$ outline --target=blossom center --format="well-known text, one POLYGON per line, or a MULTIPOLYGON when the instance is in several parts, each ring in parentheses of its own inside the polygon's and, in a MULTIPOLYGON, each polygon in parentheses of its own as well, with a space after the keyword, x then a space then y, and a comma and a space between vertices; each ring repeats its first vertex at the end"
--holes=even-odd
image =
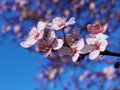
POLYGON ((35 39, 36 40, 40 35, 38 32, 34 37, 35 39))
POLYGON ((100 43, 99 42, 95 42, 94 47, 95 50, 99 50, 100 48, 100 43))
POLYGON ((101 28, 99 24, 96 24, 94 27, 95 30, 99 30, 101 28))
POLYGON ((62 23, 57 26, 59 27, 65 27, 65 25, 66 24, 62 23))
POLYGON ((74 56, 77 52, 79 50, 73 49, 72 48, 71 56, 74 56))

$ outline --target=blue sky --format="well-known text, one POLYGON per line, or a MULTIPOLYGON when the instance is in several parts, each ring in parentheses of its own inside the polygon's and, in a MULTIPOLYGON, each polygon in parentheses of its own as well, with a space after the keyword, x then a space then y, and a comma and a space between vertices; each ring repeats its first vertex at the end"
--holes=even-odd
POLYGON ((0 90, 34 90, 36 87, 36 83, 34 79, 34 78, 36 74, 36 64, 35 60, 26 49, 23 48, 19 45, 15 45, 12 41, 11 43, 11 38, 9 37, 6 39, 5 40, 3 44, 0 44, 0 90))

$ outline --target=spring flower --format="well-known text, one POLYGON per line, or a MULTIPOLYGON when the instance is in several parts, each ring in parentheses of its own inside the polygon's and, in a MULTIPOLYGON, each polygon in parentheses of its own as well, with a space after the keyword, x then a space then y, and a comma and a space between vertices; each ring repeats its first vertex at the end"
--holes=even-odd
POLYGON ((79 54, 82 52, 80 51, 84 46, 84 41, 85 40, 81 39, 77 41, 71 46, 71 47, 73 51, 72 59, 74 63, 75 62, 76 62, 79 56, 79 54))
POLYGON ((64 46, 58 50, 58 52, 61 57, 66 56, 72 56, 72 49, 70 47, 64 46))
POLYGON ((101 24, 97 23, 93 24, 92 25, 90 24, 87 25, 87 28, 89 32, 93 34, 104 33, 105 32, 107 28, 107 24, 106 24, 102 26, 101 24))
POLYGON ((72 34, 67 34, 66 37, 66 41, 69 46, 70 46, 76 41, 78 36, 79 36, 80 32, 80 30, 74 30, 73 29, 72 34))
POLYGON ((78 58, 80 53, 81 53, 81 50, 84 46, 84 40, 82 39, 79 40, 74 42, 72 46, 70 47, 64 46, 60 49, 58 51, 61 57, 62 56, 67 56, 65 55, 72 57, 72 61, 75 62, 76 62, 78 58))
POLYGON ((51 29, 55 30, 59 30, 65 28, 66 26, 75 24, 75 18, 74 17, 70 18, 71 19, 67 22, 66 23, 66 19, 61 17, 57 17, 53 19, 52 23, 51 23, 48 25, 52 28, 51 29))
POLYGON ((46 57, 49 56, 52 52, 52 50, 56 50, 60 49, 63 45, 63 43, 64 43, 62 39, 60 39, 56 38, 55 32, 54 31, 50 31, 48 35, 48 36, 47 40, 41 39, 40 41, 39 39, 38 45, 39 46, 37 46, 40 51, 44 51, 47 52, 43 55, 46 57))
MULTIPOLYGON (((100 34, 102 33, 98 34, 94 37, 92 37, 86 38, 87 48, 88 48, 92 49, 90 53, 89 54, 89 58, 92 60, 98 57, 100 53, 101 52, 105 51, 106 48, 108 44, 107 40, 106 40, 108 36, 104 34, 100 34)), ((88 52, 90 51, 86 51, 86 53, 88 52)), ((86 48, 86 50, 87 50, 87 49, 86 48)))
POLYGON ((42 39, 42 38, 44 34, 44 30, 46 26, 46 23, 39 21, 37 25, 37 27, 33 27, 29 33, 28 37, 22 42, 20 43, 22 47, 27 48, 28 48, 33 45, 40 39, 42 39))

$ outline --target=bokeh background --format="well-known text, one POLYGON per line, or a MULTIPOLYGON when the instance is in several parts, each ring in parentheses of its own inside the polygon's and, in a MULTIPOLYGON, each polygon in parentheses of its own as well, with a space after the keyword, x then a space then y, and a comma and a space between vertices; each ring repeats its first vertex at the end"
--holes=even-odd
POLYGON ((39 20, 50 22, 54 18, 58 16, 70 18, 71 17, 76 17, 76 24, 69 29, 81 30, 80 38, 89 33, 88 32, 85 26, 89 23, 101 22, 102 23, 108 23, 108 28, 105 34, 110 35, 108 39, 109 43, 107 49, 113 52, 120 52, 120 0, 0 0, 0 90, 120 90, 120 68, 116 69, 114 68, 114 64, 119 61, 120 61, 120 57, 105 56, 92 61, 86 57, 83 61, 77 63, 73 63, 69 60, 62 60, 58 58, 54 60, 43 57, 43 54, 36 52, 33 48, 25 49, 20 46, 20 42, 25 38, 31 28, 36 25, 39 20), (106 69, 104 68, 109 68, 106 73, 102 73, 106 69), (106 76, 108 72, 110 76, 106 76))

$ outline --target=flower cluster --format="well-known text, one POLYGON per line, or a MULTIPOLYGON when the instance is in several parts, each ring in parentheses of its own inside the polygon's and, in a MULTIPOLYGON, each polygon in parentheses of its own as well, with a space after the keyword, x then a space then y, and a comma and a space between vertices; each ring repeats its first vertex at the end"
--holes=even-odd
POLYGON ((89 54, 89 58, 92 60, 98 57, 100 53, 101 52, 105 51, 106 47, 108 44, 107 40, 105 40, 109 37, 103 33, 107 30, 107 24, 103 25, 102 25, 98 23, 92 24, 94 25, 88 24, 87 27, 88 31, 92 34, 87 35, 87 36, 84 40, 83 38, 79 39, 78 40, 79 33, 80 35, 80 30, 73 30, 72 33, 67 33, 67 35, 64 31, 66 27, 67 28, 70 24, 71 25, 75 24, 75 18, 73 17, 68 20, 70 21, 66 21, 66 19, 61 17, 55 17, 51 23, 47 23, 45 22, 39 21, 36 27, 33 27, 29 33, 28 37, 22 42, 21 41, 21 46, 25 47, 23 48, 28 48, 37 43, 36 48, 36 50, 40 52, 41 51, 45 53, 44 56, 47 57, 53 53, 51 52, 58 51, 58 54, 62 57, 67 56, 71 57, 73 62, 76 62, 80 56, 80 55, 85 54, 89 54), (58 35, 55 33, 59 30, 62 30, 63 32, 64 38, 59 35, 58 35))

